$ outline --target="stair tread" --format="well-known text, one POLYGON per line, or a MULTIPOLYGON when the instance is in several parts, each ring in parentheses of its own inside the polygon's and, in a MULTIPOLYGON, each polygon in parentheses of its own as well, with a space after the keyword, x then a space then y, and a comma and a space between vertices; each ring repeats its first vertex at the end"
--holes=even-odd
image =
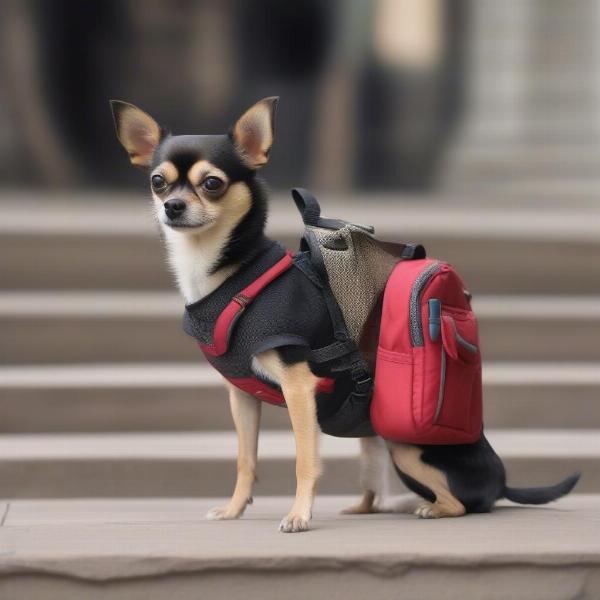
MULTIPOLYGON (((12 551, 3 555, 0 567, 2 574, 58 575, 81 581, 102 581, 106 594, 112 581, 129 578, 131 586, 141 585, 145 578, 196 574, 218 570, 225 579, 229 573, 254 571, 254 576, 270 582, 277 571, 311 574, 331 572, 338 581, 342 573, 367 573, 378 578, 380 592, 387 576, 398 579, 410 575, 411 589, 426 582, 414 579, 425 564, 430 585, 436 568, 462 568, 460 586, 470 582, 463 569, 477 569, 477 579, 484 577, 486 567, 509 570, 512 578, 520 569, 545 566, 554 571, 563 567, 600 565, 600 495, 571 495, 546 508, 526 508, 502 503, 494 513, 424 523, 411 515, 379 514, 364 516, 339 515, 340 510, 356 499, 349 496, 317 496, 311 533, 290 537, 277 533, 278 520, 290 509, 291 497, 259 497, 240 521, 220 523, 203 519, 207 509, 223 503, 225 499, 106 499, 11 501, 0 535, 0 546, 7 542, 12 551)), ((511 578, 511 590, 526 583, 529 592, 537 588, 530 577, 523 581, 511 578)), ((150 587, 147 598, 155 598, 156 588, 150 587)), ((588 585, 598 584, 597 578, 588 578, 588 585)), ((234 585, 230 592, 239 597, 234 585)))
MULTIPOLYGON (((158 291, 141 291, 137 292, 116 290, 90 291, 0 291, 0 317, 60 317, 100 319, 109 317, 118 318, 174 317, 180 318, 183 308, 183 302, 178 292, 158 291)), ((548 295, 480 294, 473 299, 473 306, 479 318, 507 318, 579 320, 600 320, 600 296, 548 295)))
MULTIPOLYGON (((33 365, 0 366, 0 388, 83 388, 93 386, 111 388, 160 386, 164 388, 219 385, 222 381, 220 375, 210 366, 200 362, 186 363, 124 363, 33 365)), ((571 385, 600 385, 600 363, 533 362, 525 363, 489 362, 483 365, 483 379, 485 384, 502 385, 524 384, 571 385)))
MULTIPOLYGON (((41 461, 60 460, 219 460, 235 460, 237 446, 237 436, 233 431, 206 432, 100 433, 0 434, 0 461, 37 460, 41 461)), ((486 431, 486 435, 500 456, 505 457, 526 456, 530 457, 559 458, 579 457, 600 458, 600 430, 538 429, 498 429, 486 431)), ((294 438, 291 431, 263 431, 260 436, 259 455, 262 459, 279 460, 288 460, 296 457, 294 438)), ((358 454, 358 445, 355 439, 337 438, 321 435, 320 454, 325 459, 350 458, 358 454)))

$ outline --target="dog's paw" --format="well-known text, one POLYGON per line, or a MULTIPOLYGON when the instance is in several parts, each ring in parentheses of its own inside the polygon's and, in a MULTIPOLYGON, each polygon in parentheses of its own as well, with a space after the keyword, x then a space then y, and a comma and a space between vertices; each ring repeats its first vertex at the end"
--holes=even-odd
POLYGON ((424 519, 428 519, 437 518, 438 516, 435 511, 432 503, 427 502, 421 504, 415 509, 414 514, 419 518, 424 519))
POLYGON ((279 531, 286 533, 298 532, 307 531, 309 528, 309 522, 310 518, 305 516, 293 513, 291 513, 284 517, 279 526, 279 531))
POLYGON ((224 506, 222 507, 216 507, 208 511, 206 515, 206 519, 211 520, 229 520, 236 519, 240 517, 243 511, 239 511, 233 510, 228 506, 224 506))
POLYGON ((361 503, 348 507, 340 511, 340 514, 349 515, 362 515, 375 513, 379 512, 375 506, 366 504, 361 502, 361 503))
POLYGON ((420 519, 438 519, 443 516, 444 516, 436 505, 429 502, 425 502, 416 507, 415 514, 420 519))
POLYGON ((244 512, 246 506, 253 503, 253 499, 251 496, 247 498, 246 503, 242 506, 235 506, 238 504, 231 502, 228 505, 220 507, 216 507, 208 511, 206 515, 206 519, 211 520, 230 520, 240 518, 244 512))

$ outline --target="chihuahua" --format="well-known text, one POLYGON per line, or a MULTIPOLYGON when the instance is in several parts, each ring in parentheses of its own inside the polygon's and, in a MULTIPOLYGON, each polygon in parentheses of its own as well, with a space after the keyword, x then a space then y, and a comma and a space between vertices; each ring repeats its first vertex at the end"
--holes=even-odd
MULTIPOLYGON (((226 135, 169 135, 150 115, 130 103, 111 101, 118 138, 128 153, 132 164, 147 170, 156 218, 162 231, 170 263, 187 307, 198 303, 215 292, 247 264, 266 243, 264 231, 267 214, 266 193, 256 172, 267 163, 274 138, 274 121, 278 98, 272 97, 261 100, 244 113, 226 135)), ((347 511, 356 514, 376 511, 376 496, 381 493, 380 474, 385 465, 381 458, 381 451, 390 456, 399 476, 408 488, 427 501, 416 506, 415 514, 422 518, 457 517, 469 512, 488 512, 499 498, 506 498, 520 503, 539 504, 549 502, 569 492, 578 481, 578 473, 551 487, 518 489, 507 487, 502 463, 483 435, 475 444, 447 446, 420 446, 366 438, 362 441, 363 471, 372 473, 363 480, 364 493, 361 502, 347 511)), ((300 532, 309 528, 316 485, 321 472, 318 448, 319 427, 316 397, 321 378, 303 353, 286 346, 263 350, 252 357, 251 368, 255 374, 279 387, 285 399, 296 443, 296 495, 289 513, 278 526, 282 532, 300 532)), ((228 383, 231 411, 238 438, 237 479, 232 497, 226 505, 212 509, 207 516, 211 519, 235 519, 240 517, 251 500, 255 479, 261 400, 228 383)))

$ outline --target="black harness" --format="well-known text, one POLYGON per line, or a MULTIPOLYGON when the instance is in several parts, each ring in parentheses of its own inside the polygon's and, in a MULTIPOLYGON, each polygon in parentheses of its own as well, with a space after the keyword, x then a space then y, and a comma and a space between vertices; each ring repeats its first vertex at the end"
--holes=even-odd
POLYGON ((369 414, 372 386, 371 374, 355 343, 350 339, 339 307, 318 267, 314 265, 309 252, 289 253, 278 243, 268 241, 251 262, 237 271, 212 293, 195 303, 185 306, 183 329, 197 340, 208 361, 232 384, 257 398, 284 407, 285 401, 279 386, 253 369, 253 358, 270 349, 287 350, 282 356, 298 356, 297 360, 307 360, 313 373, 321 378, 316 395, 318 421, 323 432, 340 437, 361 437, 373 434, 369 414))

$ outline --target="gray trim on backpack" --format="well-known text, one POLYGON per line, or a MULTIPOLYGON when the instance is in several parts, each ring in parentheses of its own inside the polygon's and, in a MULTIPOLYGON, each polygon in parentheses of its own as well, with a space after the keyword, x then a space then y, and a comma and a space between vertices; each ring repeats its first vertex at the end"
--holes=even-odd
POLYGON ((428 265, 416 278, 411 289, 409 303, 409 322, 411 343, 413 347, 417 347, 424 346, 424 337, 422 327, 420 306, 421 298, 424 288, 433 276, 438 272, 441 267, 441 263, 437 261, 428 265))
POLYGON ((477 346, 469 342, 462 337, 458 331, 456 324, 453 318, 453 324, 455 336, 456 341, 463 347, 470 352, 477 355, 478 350, 477 346))

